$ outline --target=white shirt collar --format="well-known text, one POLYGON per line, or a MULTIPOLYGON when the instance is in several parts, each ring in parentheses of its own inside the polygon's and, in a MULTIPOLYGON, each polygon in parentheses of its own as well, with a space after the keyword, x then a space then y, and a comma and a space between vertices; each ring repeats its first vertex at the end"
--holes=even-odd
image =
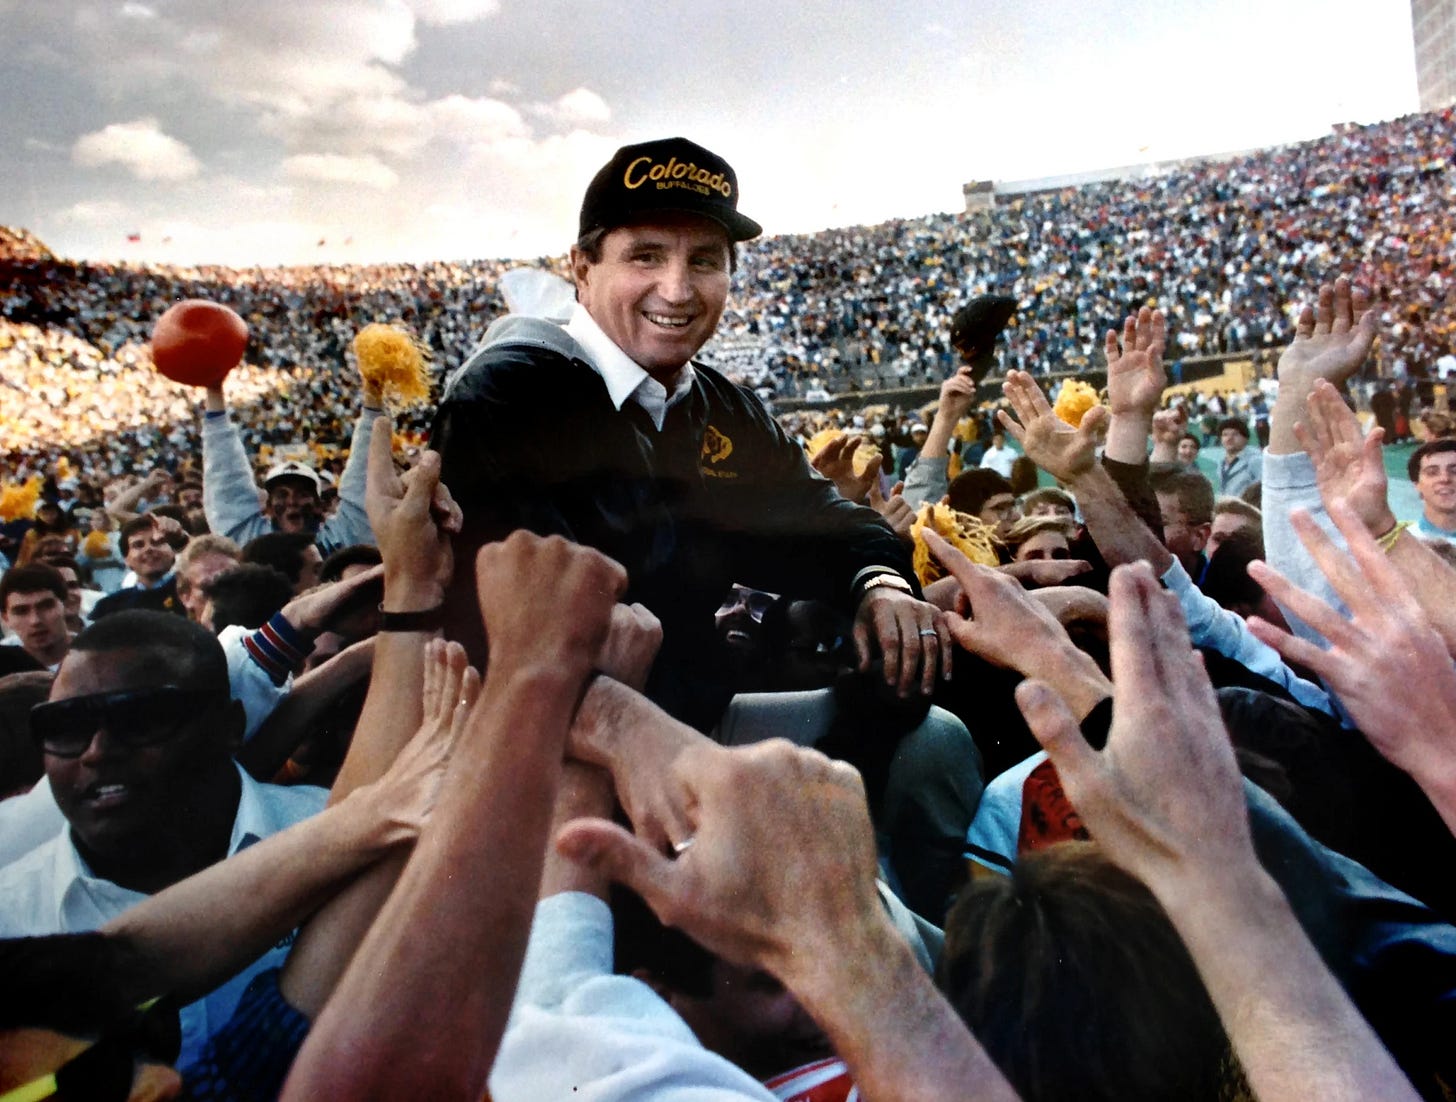
MULTIPOLYGON (((108 880, 96 876, 74 845, 68 823, 57 840, 58 850, 54 885, 56 910, 64 915, 68 909, 68 900, 74 907, 77 893, 97 899, 123 900, 128 904, 140 901, 146 895, 123 888, 108 880)), ((239 799, 230 837, 227 856, 231 856, 281 829, 277 814, 271 814, 264 797, 265 789, 234 762, 240 781, 239 799)), ((106 908, 100 905, 98 913, 106 914, 106 908)))
POLYGON ((685 364, 678 374, 672 392, 650 375, 607 336, 587 310, 578 304, 565 329, 588 354, 589 361, 603 379, 615 408, 619 411, 629 398, 650 414, 656 429, 661 430, 667 410, 687 396, 696 375, 691 363, 685 364))

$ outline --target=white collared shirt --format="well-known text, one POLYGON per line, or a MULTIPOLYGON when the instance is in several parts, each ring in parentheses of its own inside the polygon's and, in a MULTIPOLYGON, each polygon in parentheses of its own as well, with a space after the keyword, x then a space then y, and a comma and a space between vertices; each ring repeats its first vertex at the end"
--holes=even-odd
MULTIPOLYGON (((68 827, 21 858, 0 869, 0 937, 19 937, 93 931, 148 897, 94 875, 72 842, 68 827)), ((239 768, 241 789, 228 850, 229 856, 322 810, 328 797, 327 789, 308 786, 285 787, 258 783, 239 768)), ((182 1047, 179 1064, 186 1064, 198 1056, 207 1038, 227 1023, 248 983, 257 972, 282 966, 293 938, 291 934, 239 974, 203 998, 181 1009, 182 1047)))
POLYGON ((626 400, 631 399, 648 413, 657 429, 661 431, 667 410, 687 396, 696 375, 690 362, 680 369, 671 393, 611 340, 585 308, 578 304, 565 329, 588 354, 589 361, 603 379, 615 407, 619 412, 626 400))

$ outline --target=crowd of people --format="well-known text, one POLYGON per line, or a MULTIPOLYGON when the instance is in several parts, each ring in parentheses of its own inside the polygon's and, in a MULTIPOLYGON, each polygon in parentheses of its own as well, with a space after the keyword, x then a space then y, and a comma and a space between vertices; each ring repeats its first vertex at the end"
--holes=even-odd
POLYGON ((1399 436, 1396 399, 1362 422, 1351 387, 1379 363, 1396 379, 1449 347, 1436 240, 1435 114, 1190 171, 1174 204, 1171 177, 1023 200, 1024 232, 947 250, 960 219, 758 243, 728 163, 680 137, 622 148, 586 187, 562 316, 496 312, 493 265, 245 274, 12 265, 5 352, 64 412, 9 448, 17 479, 0 504, 0 1099, 121 1098, 869 1099, 1448 1099, 1456 1085, 1456 784, 1456 439, 1421 426, 1406 468, 1420 514, 1395 507, 1383 450, 1399 436), (874 329, 941 383, 931 407, 783 424, 700 349, 760 338, 802 374, 810 348, 842 350, 874 329), (173 290, 229 302, 253 328, 251 366, 201 388, 128 389, 122 367, 173 290), (428 410, 391 410, 378 382, 341 375, 353 329, 408 304, 416 331, 451 375, 428 410), (1166 363, 1196 348, 1239 342, 1270 350, 1270 379, 1232 396, 1177 391, 1166 363), (1406 245, 1367 235, 1366 208, 1399 191, 1406 245), (1051 362, 1096 365, 1106 389, 1043 390, 1051 362), (1333 195, 1332 248, 1288 219, 1333 195), (981 409, 980 382, 1000 368, 1002 401, 981 409), (774 304, 747 320, 745 284, 774 304), (990 299, 967 288, 1013 295, 1019 322, 990 299), (1146 232, 1167 213, 1192 237, 1146 232), (851 274, 858 299, 818 289, 851 274), (1312 149, 1347 157, 1337 181, 1312 149), (1223 450, 1210 480, 1199 450, 1223 450))
MULTIPOLYGON (((1292 337, 1291 302, 1297 289, 1339 255, 1378 296, 1382 341, 1373 370, 1393 380, 1432 374, 1456 332, 1450 301, 1449 153, 1456 125, 1449 109, 1361 127, 1349 126, 1316 141, 1179 167, 1160 175, 1002 197, 995 208, 767 239, 742 245, 732 301, 708 356, 768 398, 936 383, 955 365, 949 329, 954 311, 974 294, 1004 292, 1019 304, 999 368, 1071 373, 1093 367, 1105 328, 1148 301, 1154 286, 1171 322, 1173 358, 1233 351, 1272 352, 1292 337)), ((70 451, 86 470, 103 436, 169 467, 196 445, 177 390, 159 388, 135 358, 157 316, 178 298, 201 297, 230 305, 253 327, 248 362, 260 370, 259 393, 288 393, 287 403, 262 403, 246 429, 251 446, 319 436, 351 420, 334 399, 352 335, 374 320, 402 323, 432 351, 441 377, 460 363, 504 308, 498 281, 512 261, 262 269, 75 264, 44 256, 35 244, 10 243, 0 275, 0 343, 4 343, 6 442, 10 464, 70 451), (123 398, 116 429, 98 414, 90 436, 48 434, 47 396, 105 386, 113 376, 123 398)), ((563 257, 526 262, 563 274, 563 257)))

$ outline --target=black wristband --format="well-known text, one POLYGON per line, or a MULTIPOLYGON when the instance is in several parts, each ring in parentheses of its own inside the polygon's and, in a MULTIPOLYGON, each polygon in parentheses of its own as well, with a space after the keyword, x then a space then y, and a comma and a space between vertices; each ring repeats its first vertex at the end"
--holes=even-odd
POLYGON ((1109 695, 1101 700, 1081 721, 1080 730, 1085 741, 1095 750, 1101 750, 1105 747, 1112 722, 1113 708, 1113 697, 1109 695))
POLYGON ((389 612, 380 604, 379 609, 380 617, 379 632, 430 632, 440 629, 443 625, 444 604, 429 609, 404 612, 389 612))

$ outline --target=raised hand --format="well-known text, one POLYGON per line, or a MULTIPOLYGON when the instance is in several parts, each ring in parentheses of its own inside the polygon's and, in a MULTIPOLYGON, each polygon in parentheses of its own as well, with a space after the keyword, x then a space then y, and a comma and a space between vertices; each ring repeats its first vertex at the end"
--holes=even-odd
MULTIPOLYGON (((1351 612, 1348 619, 1323 601, 1303 591, 1263 562, 1250 563, 1249 574, 1275 598, 1330 643, 1325 650, 1258 618, 1249 618, 1249 630, 1292 662, 1304 664, 1324 678, 1376 749, 1395 765, 1410 774, 1424 787, 1447 776, 1456 760, 1456 677, 1446 645, 1393 565, 1379 547, 1356 512, 1340 502, 1329 505, 1329 513, 1348 543, 1348 555, 1304 512, 1294 511, 1290 522, 1314 560, 1351 612)), ((1456 829, 1456 813, 1446 819, 1456 829)))
POLYGON ((375 784, 354 790, 347 799, 362 796, 376 800, 391 827, 391 840, 408 840, 417 836, 437 801, 446 766, 480 690, 480 677, 468 663, 461 645, 432 639, 426 646, 423 675, 423 717, 421 725, 387 771, 375 784))
POLYGON ((1115 716, 1103 751, 1089 747, 1063 697, 1044 681, 1027 681, 1017 688, 1017 701, 1028 723, 1053 762, 1068 795, 1089 830, 1114 861, 1157 892, 1185 887, 1204 887, 1221 876, 1257 873, 1238 766, 1209 680, 1193 650, 1177 598, 1163 591, 1149 566, 1141 563, 1116 568, 1110 581, 1110 630, 1115 716))
POLYGON ((1369 354, 1375 335, 1376 318, 1370 307, 1369 294, 1362 288, 1353 289, 1349 277, 1341 276, 1332 284, 1319 287, 1316 306, 1303 306, 1298 319, 1295 339, 1280 357, 1278 371, 1281 384, 1298 376, 1302 380, 1323 378, 1337 385, 1342 384, 1359 369, 1369 354))
POLYGON ((936 533, 928 531, 924 534, 930 551, 958 583, 962 593, 957 610, 945 613, 946 625, 955 643, 991 662, 1029 676, 1034 674, 1050 679, 1083 716, 1111 690, 1091 659, 1077 650, 1054 615, 1010 577, 997 570, 975 564, 936 533))
POLYGON ((1108 404, 1113 417, 1128 416, 1151 419, 1157 409, 1167 382, 1162 360, 1166 339, 1166 327, 1163 313, 1145 306, 1124 321, 1120 345, 1116 329, 1107 331, 1104 345, 1107 367, 1108 404))
POLYGON ((937 411, 937 418, 943 414, 950 419, 952 426, 966 415, 975 400, 977 389, 973 373, 969 367, 962 367, 941 383, 940 394, 940 404, 937 411))
POLYGON ((998 421, 1021 445, 1026 455, 1044 470, 1063 482, 1072 482, 1095 464, 1097 446, 1108 425, 1108 412, 1104 406, 1095 406, 1086 413, 1079 428, 1074 428, 1056 416, 1041 389, 1028 373, 1012 370, 1007 376, 1002 389, 1013 413, 998 411, 998 421))
POLYGON ((1363 438, 1357 419, 1334 386, 1323 378, 1315 382, 1306 403, 1307 418, 1293 426, 1295 435, 1313 462, 1321 496, 1327 508, 1339 502, 1349 507, 1373 535, 1379 536, 1393 528, 1397 522, 1388 504, 1388 482, 1382 455, 1383 430, 1377 427, 1363 438))
POLYGON ((904 482, 897 482, 888 498, 880 492, 878 480, 869 489, 868 505, 877 511, 896 533, 907 542, 911 540, 911 530, 916 518, 916 510, 903 498, 904 482))
POLYGON ((865 503, 872 487, 877 487, 883 457, 877 448, 862 473, 856 473, 854 460, 859 448, 867 443, 864 437, 845 434, 826 444, 810 462, 814 469, 834 482, 842 497, 855 503, 865 503))
POLYGON ((1174 453, 1178 443, 1187 430, 1188 416, 1186 408, 1180 405, 1170 409, 1159 410, 1152 415, 1151 434, 1155 447, 1167 447, 1174 453))
POLYGON ((1001 573, 1023 582, 1029 582, 1037 586, 1062 586, 1069 578, 1091 571, 1091 563, 1080 559, 1067 559, 1059 560, 1043 559, 1009 563, 998 568, 1001 573))
POLYGON ((485 544, 476 560, 477 593, 490 651, 489 675, 503 664, 526 669, 556 670, 566 676, 579 671, 583 677, 595 664, 607 638, 615 607, 628 581, 623 567, 598 551, 555 536, 543 537, 519 529, 501 542, 485 544))
POLYGON ((597 660, 597 669, 614 680, 640 691, 646 683, 662 641, 662 626, 660 620, 641 603, 629 605, 618 604, 612 611, 608 634, 597 660))
POLYGON ((558 834, 557 848, 564 855, 590 864, 639 893, 663 922, 680 929, 713 952, 737 964, 764 968, 782 980, 818 965, 811 963, 817 950, 831 950, 837 928, 879 924, 874 840, 861 781, 853 768, 779 739, 727 751, 712 745, 686 749, 672 762, 667 790, 678 794, 678 817, 693 833, 676 839, 677 857, 666 857, 658 848, 605 820, 577 820, 558 834))
POLYGON ((423 451, 416 466, 401 477, 395 470, 392 454, 392 431, 388 418, 376 419, 370 445, 365 502, 369 520, 384 562, 386 594, 389 611, 406 611, 437 607, 454 568, 450 536, 460 529, 464 517, 440 480, 440 455, 432 451, 423 451))

